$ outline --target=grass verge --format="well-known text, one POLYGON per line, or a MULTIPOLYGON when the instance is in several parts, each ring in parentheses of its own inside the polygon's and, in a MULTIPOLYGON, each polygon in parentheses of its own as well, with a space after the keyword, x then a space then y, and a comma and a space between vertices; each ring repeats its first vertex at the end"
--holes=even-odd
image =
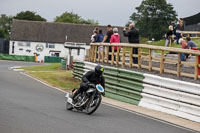
POLYGON ((57 87, 64 90, 72 90, 74 88, 78 88, 80 84, 80 81, 73 78, 73 72, 71 71, 61 70, 60 67, 60 63, 50 63, 49 65, 39 66, 23 67, 22 69, 26 70, 27 71, 54 71, 52 72, 31 72, 27 73, 34 77, 41 80, 42 81, 51 85, 55 87, 57 87))

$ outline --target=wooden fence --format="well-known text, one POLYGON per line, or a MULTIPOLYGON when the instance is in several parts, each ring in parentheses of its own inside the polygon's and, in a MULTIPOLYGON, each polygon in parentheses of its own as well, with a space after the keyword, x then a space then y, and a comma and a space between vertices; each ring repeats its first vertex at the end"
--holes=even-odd
POLYGON ((187 36, 191 36, 191 38, 195 39, 199 39, 200 37, 200 32, 196 31, 181 31, 176 33, 181 33, 184 37, 187 36))
POLYGON ((191 77, 195 79, 196 81, 200 76, 199 74, 198 76, 198 69, 200 68, 200 64, 198 64, 200 53, 200 51, 189 50, 178 48, 173 48, 167 47, 157 46, 142 44, 137 44, 117 43, 113 44, 105 43, 99 44, 101 43, 91 43, 90 46, 91 46, 89 54, 89 61, 94 62, 100 62, 118 66, 121 65, 122 68, 126 67, 133 68, 131 67, 136 67, 139 69, 143 68, 152 71, 152 70, 161 72, 160 73, 160 74, 164 73, 168 73, 175 74, 178 76, 182 76, 191 77), (192 62, 189 62, 181 61, 181 53, 190 54, 191 54, 195 57, 195 61, 191 63, 192 62), (187 69, 189 69, 194 68, 194 72, 191 73, 181 72, 181 69, 182 65, 186 65, 191 67, 187 69), (177 59, 170 59, 165 57, 165 54, 171 52, 177 53, 178 57, 177 59), (171 70, 167 68, 165 68, 165 63, 173 64, 177 64, 173 66, 177 67, 176 68, 175 70, 171 70), (152 56, 152 53, 155 52, 155 51, 161 53, 161 54, 160 58, 152 56), (133 57, 138 58, 138 64, 134 64, 132 60, 133 57), (134 48, 138 48, 138 54, 134 54, 132 53, 134 48), (121 46, 121 51, 119 47, 117 47, 117 51, 115 53, 114 46, 121 46), (112 58, 111 60, 108 59, 109 55, 111 54, 112 58), (153 65, 156 63, 160 63, 157 67, 153 65), (111 47, 112 51, 113 52, 109 52, 109 47, 111 47), (116 56, 116 61, 114 57, 114 56, 116 56), (124 60, 128 58, 130 60, 124 60))

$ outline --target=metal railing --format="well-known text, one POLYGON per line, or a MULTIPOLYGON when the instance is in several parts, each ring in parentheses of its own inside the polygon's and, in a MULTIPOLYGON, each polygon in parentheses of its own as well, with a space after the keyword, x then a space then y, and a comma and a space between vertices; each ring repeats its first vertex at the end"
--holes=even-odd
POLYGON ((144 68, 144 69, 148 69, 150 71, 159 71, 161 75, 162 74, 165 73, 175 74, 179 77, 180 76, 193 77, 196 81, 200 76, 198 73, 200 66, 199 61, 200 55, 200 51, 189 50, 189 49, 174 48, 159 46, 149 45, 143 44, 139 44, 117 43, 113 44, 105 43, 91 43, 90 46, 91 46, 89 54, 89 61, 94 62, 100 62, 109 64, 117 66, 117 68, 120 64, 122 68, 128 67, 130 68, 135 67, 139 69, 144 68), (181 61, 181 53, 188 54, 195 56, 195 58, 194 62, 191 62, 181 61), (165 54, 170 52, 177 53, 177 59, 170 59, 166 57, 165 58, 165 54), (183 72, 181 71, 182 65, 186 65, 190 67, 185 69, 191 69, 191 67, 194 68, 193 72, 183 72), (160 57, 155 57, 152 55, 155 51, 158 53, 160 53, 160 57), (134 57, 138 59, 138 63, 134 64, 132 60, 133 56, 134 57), (138 48, 138 54, 133 54, 133 50, 134 48, 138 48), (172 66, 173 65, 172 69, 165 67, 166 63, 172 66), (114 46, 118 46, 116 51, 114 50, 114 46), (109 47, 111 47, 112 51, 110 53, 109 51, 109 47), (109 59, 109 55, 112 57, 110 61, 109 59), (157 66, 154 65, 157 64, 157 66), (121 46, 121 51, 120 49, 121 46))

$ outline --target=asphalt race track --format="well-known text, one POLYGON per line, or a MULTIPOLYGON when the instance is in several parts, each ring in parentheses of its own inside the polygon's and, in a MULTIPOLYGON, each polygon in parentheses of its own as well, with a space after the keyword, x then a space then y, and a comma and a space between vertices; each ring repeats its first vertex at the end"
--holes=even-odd
POLYGON ((38 65, 34 63, 16 62, 4 61, 0 61, 0 133, 193 133, 192 131, 165 123, 132 113, 109 106, 102 104, 98 110, 94 114, 90 116, 80 112, 72 111, 65 111, 65 93, 59 91, 45 85, 24 75, 7 68, 13 66, 38 65))

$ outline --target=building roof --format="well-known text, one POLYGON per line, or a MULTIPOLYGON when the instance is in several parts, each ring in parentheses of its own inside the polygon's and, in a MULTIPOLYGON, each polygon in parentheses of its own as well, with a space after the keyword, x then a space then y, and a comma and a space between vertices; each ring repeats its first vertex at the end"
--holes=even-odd
MULTIPOLYGON (((87 43, 88 45, 90 42, 91 36, 93 33, 93 31, 96 26, 89 25, 81 24, 58 23, 47 22, 35 21, 17 20, 13 20, 11 31, 11 40, 16 41, 22 41, 39 42, 58 43, 62 43, 62 44, 66 42, 66 35, 67 37, 67 42, 87 43)), ((121 37, 122 42, 127 42, 127 38, 123 37, 123 27, 118 27, 119 29, 119 33, 121 37)), ((106 33, 106 26, 97 26, 100 29, 102 29, 104 34, 106 33)))
POLYGON ((196 14, 188 17, 182 19, 186 22, 186 25, 192 25, 200 23, 200 12, 196 14))

